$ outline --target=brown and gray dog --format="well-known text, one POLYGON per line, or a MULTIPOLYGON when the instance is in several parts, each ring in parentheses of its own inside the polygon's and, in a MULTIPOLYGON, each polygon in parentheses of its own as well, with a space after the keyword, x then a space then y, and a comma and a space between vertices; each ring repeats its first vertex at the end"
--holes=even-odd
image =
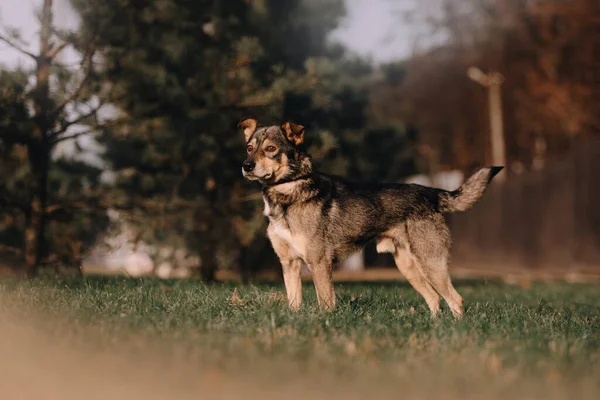
POLYGON ((335 307, 335 298, 332 280, 332 266, 335 260, 341 260, 362 248, 369 241, 376 240, 378 253, 387 252, 392 254, 399 270, 425 299, 434 317, 440 310, 440 295, 445 299, 455 317, 460 318, 463 313, 463 300, 452 285, 448 270, 448 263, 451 240, 449 229, 441 213, 465 211, 473 206, 482 196, 489 183, 502 167, 482 168, 454 192, 412 184, 388 183, 355 183, 314 171, 310 157, 298 148, 304 138, 304 127, 287 121, 283 126, 259 126, 257 120, 249 118, 238 123, 245 136, 248 159, 244 161, 242 171, 245 178, 258 181, 263 185, 264 213, 269 219, 267 233, 282 265, 289 306, 297 310, 302 304, 301 275, 302 260, 311 271, 316 289, 319 305, 328 311, 335 307))

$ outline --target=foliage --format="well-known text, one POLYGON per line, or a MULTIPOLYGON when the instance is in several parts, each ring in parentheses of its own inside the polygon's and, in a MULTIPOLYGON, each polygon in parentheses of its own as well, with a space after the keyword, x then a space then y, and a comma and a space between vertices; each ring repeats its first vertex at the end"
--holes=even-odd
POLYGON ((595 1, 574 0, 567 3, 561 0, 532 1, 512 0, 472 0, 457 2, 450 0, 426 0, 416 4, 411 16, 413 26, 427 27, 422 39, 431 46, 422 49, 401 64, 407 72, 401 83, 377 89, 374 95, 376 108, 382 118, 398 118, 419 127, 421 155, 428 161, 429 170, 455 168, 471 173, 474 166, 488 163, 490 158, 488 137, 489 127, 486 89, 467 78, 466 69, 475 65, 485 72, 496 71, 506 77, 502 87, 507 157, 510 162, 531 169, 539 168, 540 159, 564 154, 579 140, 598 132, 599 99, 600 87, 594 73, 598 62, 597 46, 600 41, 598 18, 600 11, 595 1))
POLYGON ((0 251, 13 252, 22 247, 22 237, 19 233, 25 223, 23 210, 27 194, 27 185, 26 178, 28 174, 27 161, 27 149, 17 141, 20 132, 31 129, 28 125, 29 113, 27 109, 26 98, 27 73, 23 71, 8 72, 1 70, 0 74, 3 84, 0 88, 0 130, 3 134, 0 143, 0 180, 2 184, 0 188, 0 247, 0 251))

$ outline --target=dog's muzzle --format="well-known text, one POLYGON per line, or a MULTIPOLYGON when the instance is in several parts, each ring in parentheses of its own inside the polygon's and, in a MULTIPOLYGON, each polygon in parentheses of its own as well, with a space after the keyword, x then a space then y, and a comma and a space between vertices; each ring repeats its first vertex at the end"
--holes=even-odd
POLYGON ((257 164, 253 161, 251 160, 247 160, 243 163, 242 167, 245 172, 249 172, 253 171, 256 165, 257 164))

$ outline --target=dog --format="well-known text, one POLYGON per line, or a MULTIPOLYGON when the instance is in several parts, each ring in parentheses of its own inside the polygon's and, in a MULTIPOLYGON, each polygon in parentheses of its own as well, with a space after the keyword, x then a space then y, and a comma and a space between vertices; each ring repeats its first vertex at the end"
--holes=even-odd
POLYGON ((504 167, 489 167, 480 169, 454 192, 414 184, 392 183, 359 183, 316 172, 309 157, 300 147, 304 140, 304 127, 289 121, 280 126, 260 126, 255 118, 245 118, 237 125, 243 132, 246 144, 247 158, 242 165, 242 174, 246 179, 260 182, 263 186, 264 214, 269 220, 267 234, 282 266, 289 307, 297 311, 302 303, 301 276, 301 263, 305 263, 312 274, 319 305, 323 310, 332 310, 336 303, 332 279, 332 264, 358 251, 370 241, 375 241, 378 253, 391 253, 398 268, 408 281, 424 298, 433 317, 439 315, 441 295, 447 303, 454 316, 461 319, 463 312, 463 299, 452 285, 448 269, 451 235, 442 213, 467 211, 480 199, 492 179, 504 167))

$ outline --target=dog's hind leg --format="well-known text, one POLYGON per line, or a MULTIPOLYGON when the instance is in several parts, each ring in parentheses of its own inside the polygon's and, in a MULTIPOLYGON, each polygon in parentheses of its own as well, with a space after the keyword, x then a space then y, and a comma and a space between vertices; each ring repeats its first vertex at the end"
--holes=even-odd
POLYGON ((407 231, 411 250, 416 257, 420 271, 440 295, 442 296, 449 306, 454 316, 459 319, 463 316, 463 299, 455 289, 452 284, 449 273, 448 266, 450 243, 450 234, 447 226, 444 221, 441 215, 427 220, 413 221, 407 222, 407 231))
POLYGON ((385 238, 379 241, 377 245, 377 251, 381 253, 387 252, 392 253, 397 268, 418 293, 422 295, 426 302, 430 310, 432 317, 436 317, 440 310, 440 297, 433 287, 421 273, 417 267, 415 257, 403 245, 394 243, 393 239, 385 238))
POLYGON ((412 254, 406 250, 402 249, 395 252, 394 258, 396 265, 400 271, 414 288, 418 292, 423 296, 431 312, 432 317, 436 317, 440 310, 440 297, 425 277, 420 271, 416 262, 412 254))
POLYGON ((463 299, 453 286, 450 277, 447 264, 447 260, 439 260, 431 264, 427 267, 425 269, 428 279, 445 300, 449 306, 455 318, 460 319, 463 315, 463 299))

